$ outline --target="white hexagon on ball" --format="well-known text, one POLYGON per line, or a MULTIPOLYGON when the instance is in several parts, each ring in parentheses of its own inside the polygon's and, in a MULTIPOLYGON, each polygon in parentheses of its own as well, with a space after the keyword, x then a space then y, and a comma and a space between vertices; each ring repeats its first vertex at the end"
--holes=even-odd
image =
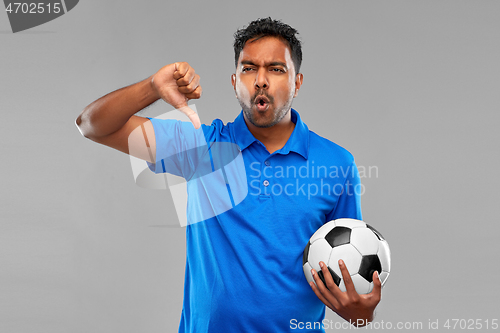
POLYGON ((379 249, 377 253, 381 263, 382 271, 388 272, 389 274, 391 265, 390 258, 390 250, 387 242, 384 240, 385 241, 380 241, 379 245, 379 249))
POLYGON ((353 228, 351 234, 351 238, 350 243, 363 255, 377 254, 379 247, 379 240, 375 234, 371 230, 367 228, 353 228))
POLYGON ((358 250, 350 244, 345 244, 343 245, 334 247, 331 252, 329 260, 327 264, 338 276, 342 278, 342 274, 338 264, 339 258, 343 260, 350 274, 350 275, 357 274, 358 270, 361 263, 362 257, 358 250))
POLYGON ((318 239, 310 245, 309 251, 308 262, 311 267, 317 271, 321 269, 318 262, 322 261, 326 263, 328 262, 332 248, 328 242, 324 239, 318 239))

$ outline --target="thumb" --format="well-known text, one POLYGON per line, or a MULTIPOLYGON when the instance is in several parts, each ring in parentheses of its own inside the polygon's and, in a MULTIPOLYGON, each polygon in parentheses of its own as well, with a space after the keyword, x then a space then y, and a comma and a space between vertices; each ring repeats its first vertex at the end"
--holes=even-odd
POLYGON ((372 276, 373 280, 374 288, 373 286, 372 294, 374 294, 376 296, 380 297, 382 285, 378 272, 379 271, 375 271, 372 276))
POLYGON ((179 110, 187 116, 193 124, 195 128, 195 129, 199 129, 201 126, 201 121, 197 112, 188 106, 184 106, 177 109, 179 110))

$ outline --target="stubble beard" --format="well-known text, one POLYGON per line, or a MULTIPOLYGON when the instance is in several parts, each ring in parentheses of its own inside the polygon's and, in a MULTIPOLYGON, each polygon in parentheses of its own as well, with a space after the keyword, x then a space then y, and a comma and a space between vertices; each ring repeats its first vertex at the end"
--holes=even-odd
MULTIPOLYGON (((273 117, 270 121, 264 122, 266 121, 260 121, 254 117, 253 108, 253 102, 258 94, 255 94, 254 98, 247 102, 243 100, 238 96, 237 97, 244 114, 249 122, 256 127, 261 128, 269 128, 279 123, 287 114, 290 111, 293 99, 293 92, 291 92, 289 98, 285 104, 280 108, 276 108, 273 113, 273 117)), ((272 101, 275 99, 271 99, 272 101)))

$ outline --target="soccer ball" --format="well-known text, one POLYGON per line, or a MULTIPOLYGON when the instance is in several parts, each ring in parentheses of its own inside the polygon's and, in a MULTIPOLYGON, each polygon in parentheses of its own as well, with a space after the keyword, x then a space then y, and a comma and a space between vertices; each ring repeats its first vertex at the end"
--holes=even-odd
POLYGON ((353 219, 338 219, 326 223, 313 234, 305 248, 303 256, 303 270, 308 282, 314 282, 311 272, 312 267, 316 270, 320 279, 325 283, 324 277, 318 262, 323 261, 327 266, 335 283, 342 292, 346 290, 338 262, 341 258, 347 267, 356 290, 358 294, 366 294, 371 292, 373 288, 373 273, 377 270, 383 287, 390 273, 390 250, 387 242, 379 232, 369 225, 362 221, 353 219))

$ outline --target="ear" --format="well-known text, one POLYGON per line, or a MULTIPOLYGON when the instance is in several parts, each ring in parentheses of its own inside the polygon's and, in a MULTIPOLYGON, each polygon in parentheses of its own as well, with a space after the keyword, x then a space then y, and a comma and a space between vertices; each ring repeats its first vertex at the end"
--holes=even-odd
POLYGON ((234 90, 235 88, 236 78, 236 74, 232 74, 231 77, 231 85, 232 83, 234 90))
POLYGON ((296 74, 295 85, 295 92, 293 97, 296 98, 294 97, 298 96, 298 93, 303 81, 303 75, 301 73, 297 73, 299 74, 296 74))
POLYGON ((231 77, 231 83, 236 94, 236 85, 235 87, 236 81, 236 74, 232 74, 231 77))

